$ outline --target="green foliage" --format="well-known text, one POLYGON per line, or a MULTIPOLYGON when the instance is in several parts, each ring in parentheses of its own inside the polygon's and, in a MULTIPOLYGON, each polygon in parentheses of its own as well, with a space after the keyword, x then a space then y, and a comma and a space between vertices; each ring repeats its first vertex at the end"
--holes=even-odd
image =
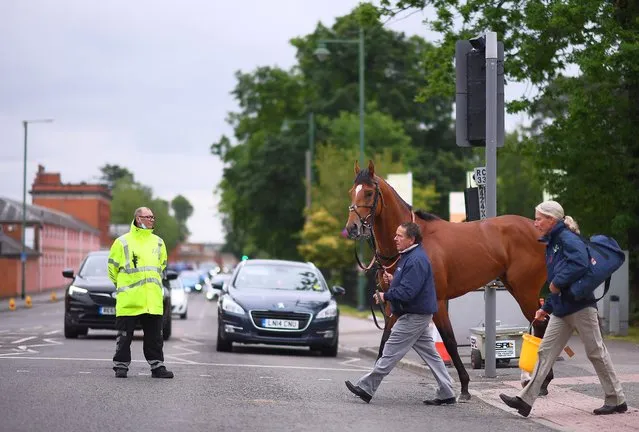
MULTIPOLYGON (((153 212, 156 218, 156 222, 154 233, 158 235, 164 240, 168 252, 170 252, 179 242, 184 240, 183 233, 179 222, 170 213, 170 206, 168 202, 159 198, 154 198, 151 189, 134 181, 133 175, 125 168, 121 168, 116 166, 107 165, 104 167, 116 167, 120 170, 114 172, 125 172, 130 174, 121 177, 115 180, 112 192, 113 198, 111 204, 111 224, 131 224, 133 221, 133 216, 136 209, 144 206, 149 207, 153 212)), ((105 173, 104 169, 101 170, 105 173)))
MULTIPOLYGON (((443 98, 431 98, 427 103, 414 100, 423 80, 424 56, 436 48, 420 38, 393 32, 380 23, 378 10, 369 4, 361 4, 349 14, 338 18, 331 29, 319 24, 312 34, 292 39, 291 43, 297 50, 297 65, 289 71, 263 65, 251 73, 237 72, 237 84, 232 93, 239 105, 238 111, 228 115, 228 122, 234 129, 234 139, 223 136, 211 146, 211 152, 221 157, 226 166, 219 188, 221 198, 220 209, 226 231, 226 249, 239 256, 247 252, 252 256, 295 257, 304 221, 304 153, 308 145, 308 127, 303 120, 313 111, 316 119, 315 148, 330 143, 337 150, 351 150, 350 162, 359 157, 359 51, 357 43, 360 27, 365 31, 365 150, 367 158, 387 152, 389 160, 402 162, 402 171, 412 171, 417 186, 425 188, 423 196, 429 203, 416 203, 416 207, 432 206, 445 217, 447 213, 447 193, 463 187, 465 165, 463 153, 454 146, 450 102, 443 98), (349 41, 326 44, 331 53, 326 62, 319 62, 313 53, 321 39, 349 41), (298 121, 285 135, 280 131, 284 120, 298 121)), ((315 203, 319 201, 329 214, 341 223, 344 218, 346 191, 351 187, 331 189, 317 183, 313 189, 313 211, 317 210, 315 203)), ((321 177, 321 162, 314 158, 315 179, 321 177)), ((345 163, 343 158, 332 166, 333 174, 345 163)))
POLYGON ((430 2, 423 0, 381 0, 380 13, 390 15, 413 8, 422 9, 428 4, 436 11, 436 17, 426 24, 440 34, 442 43, 427 55, 426 59, 442 58, 450 60, 440 63, 434 62, 424 75, 420 94, 423 100, 445 97, 452 101, 454 79, 452 63, 455 41, 481 32, 485 29, 496 31, 505 48, 505 73, 508 80, 523 81, 533 85, 537 89, 508 104, 511 112, 525 111, 535 119, 522 144, 533 155, 541 185, 561 202, 568 213, 576 217, 585 234, 600 233, 613 234, 622 245, 631 251, 631 288, 635 299, 639 297, 639 217, 639 142, 636 138, 636 126, 639 115, 639 3, 628 1, 588 0, 507 0, 496 2, 489 0, 438 0, 430 2))
POLYGON ((133 174, 129 170, 118 165, 104 164, 100 169, 101 174, 100 180, 107 184, 110 189, 114 189, 117 181, 122 180, 133 181, 133 174))

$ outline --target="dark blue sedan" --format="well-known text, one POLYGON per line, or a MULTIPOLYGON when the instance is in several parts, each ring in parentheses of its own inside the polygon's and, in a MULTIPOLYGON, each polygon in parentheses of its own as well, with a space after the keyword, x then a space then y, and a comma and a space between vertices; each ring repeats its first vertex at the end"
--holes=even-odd
POLYGON ((308 346, 313 350, 317 350, 326 356, 336 356, 338 351, 339 313, 334 294, 344 294, 344 288, 336 285, 329 289, 320 271, 311 263, 276 260, 247 260, 240 263, 224 288, 218 303, 218 320, 217 351, 227 352, 232 350, 232 342, 259 344, 308 346))

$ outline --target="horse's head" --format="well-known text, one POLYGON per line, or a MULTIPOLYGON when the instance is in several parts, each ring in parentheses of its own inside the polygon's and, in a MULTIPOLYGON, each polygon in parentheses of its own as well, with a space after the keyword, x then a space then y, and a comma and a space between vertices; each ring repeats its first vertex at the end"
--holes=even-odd
POLYGON ((375 176, 373 161, 369 161, 368 170, 360 170, 358 162, 355 162, 355 179, 354 184, 350 191, 351 199, 351 204, 349 207, 349 216, 345 227, 349 238, 354 239, 362 237, 367 238, 371 236, 373 227, 373 218, 382 208, 377 204, 381 197, 378 181, 375 176))

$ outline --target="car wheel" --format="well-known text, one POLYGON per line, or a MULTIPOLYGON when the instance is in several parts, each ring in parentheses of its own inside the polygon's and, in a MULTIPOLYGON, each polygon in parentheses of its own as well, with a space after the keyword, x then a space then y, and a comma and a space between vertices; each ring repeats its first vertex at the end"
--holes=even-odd
POLYGON ((335 340, 334 344, 331 345, 327 347, 322 347, 320 351, 321 351, 322 356, 329 357, 336 357, 338 352, 338 344, 339 346, 338 340, 338 336, 335 340))
POLYGON ((185 313, 180 315, 180 319, 187 319, 188 315, 188 311, 185 311, 185 313))
POLYGON ((482 362, 481 351, 477 349, 472 349, 471 352, 471 367, 474 369, 481 369, 482 365, 482 362))
POLYGON ((77 334, 81 336, 87 336, 89 328, 87 327, 80 327, 78 328, 77 329, 77 334))
POLYGON ((172 320, 170 315, 164 320, 163 331, 163 340, 167 341, 171 337, 172 327, 172 320))
POLYGON ((232 352, 232 342, 223 339, 221 323, 218 322, 218 330, 217 335, 216 350, 219 352, 232 352))
POLYGON ((78 329, 70 324, 69 324, 67 320, 65 320, 64 325, 64 332, 65 338, 72 339, 76 339, 78 336, 78 329))

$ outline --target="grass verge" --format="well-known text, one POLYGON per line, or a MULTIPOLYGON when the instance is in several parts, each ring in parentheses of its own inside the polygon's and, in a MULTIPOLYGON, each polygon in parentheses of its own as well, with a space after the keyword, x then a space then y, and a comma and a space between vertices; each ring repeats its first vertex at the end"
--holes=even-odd
MULTIPOLYGON (((364 311, 360 311, 356 308, 348 305, 343 305, 339 304, 338 307, 340 311, 340 314, 342 314, 353 317, 365 319, 368 319, 372 317, 370 307, 367 307, 364 311)), ((383 322, 383 317, 379 311, 376 311, 376 315, 379 323, 383 322)))
POLYGON ((614 340, 618 340, 630 342, 634 343, 639 344, 639 327, 629 327, 628 330, 628 335, 626 336, 612 336, 610 335, 606 336, 606 339, 614 340))

